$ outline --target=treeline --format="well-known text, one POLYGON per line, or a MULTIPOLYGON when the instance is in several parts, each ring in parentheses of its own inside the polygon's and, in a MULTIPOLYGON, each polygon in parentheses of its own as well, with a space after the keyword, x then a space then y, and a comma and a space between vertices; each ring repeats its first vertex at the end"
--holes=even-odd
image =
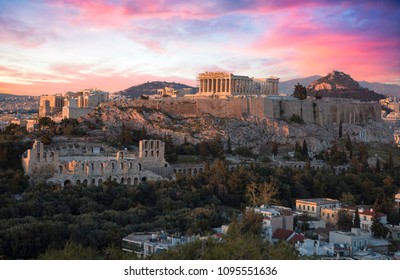
MULTIPOLYGON (((22 171, 4 172, 0 173, 0 256, 9 259, 25 259, 42 257, 46 253, 61 250, 68 244, 75 244, 92 249, 99 254, 97 258, 105 258, 104 252, 110 248, 119 247, 122 238, 131 232, 165 230, 170 233, 195 234, 208 234, 212 229, 230 221, 232 217, 247 206, 266 203, 278 203, 293 208, 296 198, 327 197, 340 199, 344 192, 352 194, 355 204, 373 204, 378 197, 381 212, 393 209, 393 197, 400 184, 400 172, 396 168, 390 173, 350 172, 338 175, 330 171, 294 170, 287 168, 275 168, 264 165, 241 166, 230 172, 224 161, 217 160, 213 166, 207 165, 205 172, 195 176, 179 176, 176 181, 145 182, 138 186, 121 186, 112 182, 105 182, 101 187, 87 186, 73 186, 63 189, 58 186, 51 186, 44 184, 28 187, 28 182, 22 171)), ((388 216, 389 223, 399 215, 388 216)))

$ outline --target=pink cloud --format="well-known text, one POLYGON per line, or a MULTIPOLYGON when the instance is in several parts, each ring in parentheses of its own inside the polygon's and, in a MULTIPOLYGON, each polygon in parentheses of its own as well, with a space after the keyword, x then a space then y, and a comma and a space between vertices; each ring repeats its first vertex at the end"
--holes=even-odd
POLYGON ((396 37, 385 36, 381 34, 372 36, 367 32, 361 32, 336 26, 327 26, 322 23, 318 23, 316 18, 299 9, 288 13, 286 18, 275 19, 275 24, 272 29, 266 31, 259 40, 251 44, 251 50, 261 55, 277 56, 284 60, 287 68, 296 71, 299 76, 303 76, 319 74, 323 75, 333 69, 345 71, 356 79, 383 82, 394 80, 400 76, 400 39, 396 37))

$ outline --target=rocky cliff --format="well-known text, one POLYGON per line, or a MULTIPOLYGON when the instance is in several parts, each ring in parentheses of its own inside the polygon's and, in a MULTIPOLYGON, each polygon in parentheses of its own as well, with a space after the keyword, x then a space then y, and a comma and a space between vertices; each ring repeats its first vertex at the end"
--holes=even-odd
MULTIPOLYGON (((337 140, 339 125, 325 125, 311 124, 303 125, 262 117, 251 116, 243 117, 218 117, 210 115, 192 116, 185 116, 168 113, 160 109, 117 105, 110 103, 97 108, 87 116, 86 120, 95 123, 102 123, 110 129, 113 137, 118 137, 123 122, 126 127, 139 130, 144 126, 148 134, 156 134, 162 136, 166 134, 171 135, 176 141, 181 143, 185 140, 194 143, 220 135, 225 142, 230 137, 233 147, 240 145, 252 148, 255 153, 267 143, 274 141, 280 144, 289 144, 293 145, 297 142, 306 139, 310 149, 317 152, 330 146, 333 140, 337 140)), ((387 143, 391 142, 390 133, 387 126, 383 121, 375 121, 361 125, 354 123, 343 123, 343 134, 348 133, 355 141, 359 139, 360 131, 365 130, 367 136, 363 141, 387 143)))
POLYGON ((385 97, 381 94, 379 94, 366 88, 361 87, 359 83, 352 79, 349 75, 339 71, 334 70, 326 76, 319 79, 311 83, 307 88, 308 94, 315 97, 317 95, 323 97, 346 98, 354 99, 362 101, 377 101, 385 97))

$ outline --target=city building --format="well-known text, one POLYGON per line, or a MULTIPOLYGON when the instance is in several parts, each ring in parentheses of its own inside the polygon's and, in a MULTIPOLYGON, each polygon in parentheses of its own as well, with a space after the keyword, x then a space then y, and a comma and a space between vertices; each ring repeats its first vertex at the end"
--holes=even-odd
POLYGON ((296 210, 307 214, 311 216, 311 217, 320 218, 321 216, 321 209, 328 208, 335 208, 339 207, 339 200, 327 198, 315 198, 311 199, 296 199, 296 210))
POLYGON ((129 252, 134 253, 140 258, 146 258, 154 254, 166 251, 180 244, 185 244, 194 240, 195 238, 183 236, 178 237, 169 235, 163 232, 159 233, 134 233, 130 234, 122 239, 122 250, 129 252))
POLYGON ((157 90, 157 96, 160 98, 164 97, 179 98, 186 96, 184 95, 188 95, 192 94, 192 88, 185 88, 177 90, 171 87, 165 87, 165 88, 157 90))
POLYGON ((77 118, 87 114, 91 111, 102 102, 108 101, 108 92, 104 92, 96 89, 87 89, 79 92, 68 92, 64 94, 50 95, 46 95, 40 96, 39 107, 39 117, 44 117, 48 116, 54 119, 60 120, 64 118, 77 118))
MULTIPOLYGON (((364 231, 371 233, 371 227, 374 214, 375 214, 373 210, 372 209, 368 210, 361 208, 360 210, 359 208, 360 224, 360 228, 364 231)), ((381 223, 383 224, 387 224, 387 215, 379 212, 377 214, 381 223)))
POLYGON ((398 194, 395 194, 395 206, 398 208, 400 208, 400 193, 396 193, 398 194))
POLYGON ((279 78, 275 77, 271 77, 262 79, 257 79, 246 76, 237 75, 225 72, 205 72, 199 74, 197 78, 199 87, 199 92, 193 98, 209 97, 214 98, 224 99, 232 97, 269 95, 278 95, 279 78))
POLYGON ((247 210, 252 210, 256 213, 260 213, 263 217, 263 226, 262 224, 264 234, 265 234, 267 239, 271 239, 272 235, 277 229, 292 230, 294 229, 294 218, 296 214, 289 208, 280 206, 271 206, 261 205, 260 207, 256 207, 252 208, 247 207, 247 210))
POLYGON ((384 254, 388 252, 388 248, 390 244, 389 242, 383 239, 376 239, 371 237, 369 233, 364 232, 360 229, 356 228, 352 228, 351 232, 333 231, 329 232, 329 242, 332 243, 343 244, 348 245, 352 254, 358 251, 363 251, 370 249, 375 252, 384 253, 384 254))
POLYGON ((23 153, 22 164, 25 174, 29 175, 32 182, 46 182, 60 185, 63 187, 79 184, 100 186, 108 180, 128 185, 136 185, 140 182, 150 180, 162 180, 170 177, 173 171, 169 164, 164 158, 165 144, 159 140, 143 140, 139 142, 139 154, 130 153, 126 150, 122 151, 115 151, 113 156, 111 148, 94 143, 62 143, 56 147, 47 147, 39 141, 35 141, 32 148, 23 153))
POLYGON ((303 235, 299 234, 292 230, 282 229, 278 229, 273 232, 272 239, 273 242, 284 241, 292 243, 303 242, 305 238, 303 235))

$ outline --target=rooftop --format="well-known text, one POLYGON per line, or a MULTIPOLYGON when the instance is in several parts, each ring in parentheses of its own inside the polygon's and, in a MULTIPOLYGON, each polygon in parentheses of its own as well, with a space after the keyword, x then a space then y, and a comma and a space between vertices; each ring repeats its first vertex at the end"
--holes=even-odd
POLYGON ((318 204, 326 204, 339 203, 339 201, 335 199, 325 198, 313 198, 311 199, 296 199, 296 203, 299 202, 317 203, 318 204))

